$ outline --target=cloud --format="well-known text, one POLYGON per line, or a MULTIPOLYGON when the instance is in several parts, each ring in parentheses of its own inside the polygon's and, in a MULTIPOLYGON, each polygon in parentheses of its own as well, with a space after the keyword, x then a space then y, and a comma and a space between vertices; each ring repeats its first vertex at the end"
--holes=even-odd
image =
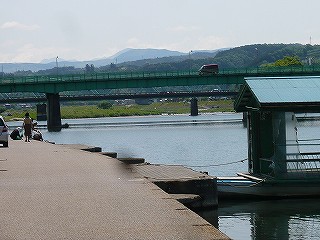
POLYGON ((36 30, 40 28, 38 25, 28 25, 24 24, 14 21, 9 21, 11 22, 6 22, 1 25, 0 24, 0 29, 15 29, 27 31, 32 31, 36 30))
POLYGON ((27 43, 25 44, 20 46, 16 46, 16 48, 5 55, 5 56, 1 55, 1 58, 5 60, 2 61, 11 62, 39 62, 43 60, 44 59, 52 57, 53 58, 57 56, 57 52, 63 56, 67 56, 70 52, 71 50, 67 48, 57 48, 45 46, 41 47, 42 46, 35 46, 35 45, 31 43, 27 43))
POLYGON ((140 40, 137 38, 133 37, 127 40, 127 44, 130 46, 135 46, 140 44, 140 40))
POLYGON ((194 26, 183 26, 179 25, 181 26, 177 26, 166 29, 171 32, 191 32, 199 30, 201 28, 194 26))
MULTIPOLYGON (((134 37, 131 38, 126 41, 126 44, 127 48, 154 48, 154 45, 149 43, 147 43, 143 41, 138 38, 134 37)), ((124 48, 126 48, 125 46, 124 48)))
POLYGON ((214 36, 207 36, 203 37, 200 37, 197 41, 194 48, 197 49, 203 49, 212 50, 220 48, 229 47, 229 43, 230 44, 226 39, 220 37, 214 36))

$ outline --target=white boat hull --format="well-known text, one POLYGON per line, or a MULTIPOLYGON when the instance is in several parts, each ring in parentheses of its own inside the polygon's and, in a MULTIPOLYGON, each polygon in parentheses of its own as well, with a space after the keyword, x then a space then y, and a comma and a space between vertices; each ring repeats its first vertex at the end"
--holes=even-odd
POLYGON ((224 198, 273 198, 296 197, 313 197, 320 196, 320 183, 318 182, 309 183, 301 182, 302 183, 292 182, 293 183, 288 182, 270 183, 262 181, 260 182, 249 180, 246 178, 237 177, 233 178, 233 177, 228 178, 224 177, 225 178, 217 178, 217 182, 218 196, 219 199, 224 198))

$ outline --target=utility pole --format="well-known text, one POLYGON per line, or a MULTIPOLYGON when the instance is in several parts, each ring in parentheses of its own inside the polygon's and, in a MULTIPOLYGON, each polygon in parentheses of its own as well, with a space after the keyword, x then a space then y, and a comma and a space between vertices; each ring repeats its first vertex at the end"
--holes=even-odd
POLYGON ((56 58, 56 66, 57 78, 57 80, 59 75, 58 66, 58 55, 56 58))
POLYGON ((194 51, 190 50, 192 51, 189 51, 189 75, 191 71, 191 53, 194 51))

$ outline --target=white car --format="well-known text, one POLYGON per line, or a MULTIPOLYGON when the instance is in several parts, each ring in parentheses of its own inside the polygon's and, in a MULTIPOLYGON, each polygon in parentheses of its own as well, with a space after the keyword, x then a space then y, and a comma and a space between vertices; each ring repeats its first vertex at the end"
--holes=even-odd
POLYGON ((3 147, 8 147, 9 132, 8 127, 5 122, 2 116, 0 116, 0 144, 3 144, 3 147))

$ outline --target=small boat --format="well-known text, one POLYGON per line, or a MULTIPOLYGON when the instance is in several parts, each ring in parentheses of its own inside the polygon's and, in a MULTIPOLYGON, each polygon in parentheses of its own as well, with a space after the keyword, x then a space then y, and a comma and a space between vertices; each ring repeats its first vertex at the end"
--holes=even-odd
POLYGON ((238 173, 238 176, 228 177, 217 177, 217 184, 218 196, 219 200, 224 199, 255 199, 278 198, 286 198, 309 197, 315 197, 320 195, 319 181, 310 182, 310 180, 301 181, 287 180, 280 181, 278 180, 273 180, 261 179, 253 177, 248 174, 238 173))

